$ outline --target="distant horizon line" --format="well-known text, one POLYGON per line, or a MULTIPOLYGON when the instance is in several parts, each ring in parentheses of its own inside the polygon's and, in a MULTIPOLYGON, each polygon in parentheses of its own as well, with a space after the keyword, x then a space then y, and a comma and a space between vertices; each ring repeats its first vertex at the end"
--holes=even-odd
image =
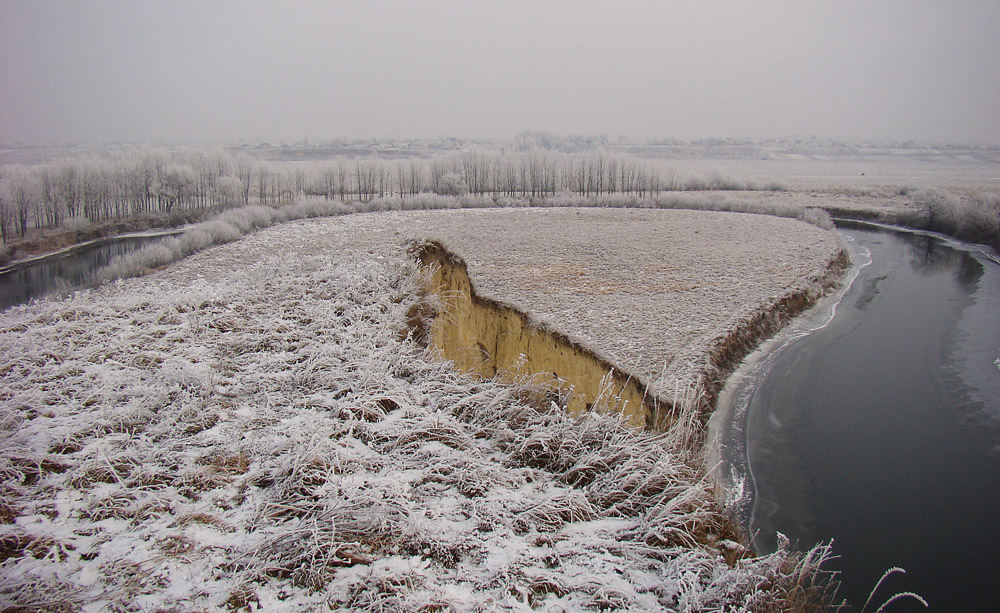
POLYGON ((402 143, 427 145, 449 141, 462 146, 482 144, 496 145, 514 143, 521 139, 532 138, 551 142, 535 143, 543 148, 561 148, 574 145, 595 148, 606 146, 807 146, 825 147, 840 146, 916 149, 932 148, 1000 149, 1000 143, 940 140, 815 136, 773 136, 751 137, 717 136, 686 139, 671 137, 652 137, 644 138, 622 135, 611 137, 604 133, 561 133, 542 130, 524 130, 511 137, 504 138, 467 136, 393 136, 276 138, 265 136, 225 139, 188 139, 168 140, 130 139, 46 141, 28 142, 22 139, 0 142, 0 149, 28 149, 125 146, 206 147, 238 148, 245 147, 278 147, 319 148, 323 146, 352 144, 385 145, 402 143))

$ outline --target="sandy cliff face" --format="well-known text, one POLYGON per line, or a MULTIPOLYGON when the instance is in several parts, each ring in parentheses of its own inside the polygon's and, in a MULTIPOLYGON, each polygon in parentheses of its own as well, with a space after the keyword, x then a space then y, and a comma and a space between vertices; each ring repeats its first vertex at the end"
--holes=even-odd
POLYGON ((511 306, 477 295, 473 289, 465 262, 437 243, 423 243, 416 250, 416 255, 430 274, 430 290, 441 299, 441 307, 432 327, 429 339, 433 347, 462 370, 489 378, 498 375, 508 380, 527 378, 555 394, 565 397, 567 408, 573 412, 585 411, 600 403, 627 416, 635 426, 666 427, 667 405, 648 393, 644 384, 558 332, 541 325, 511 306))

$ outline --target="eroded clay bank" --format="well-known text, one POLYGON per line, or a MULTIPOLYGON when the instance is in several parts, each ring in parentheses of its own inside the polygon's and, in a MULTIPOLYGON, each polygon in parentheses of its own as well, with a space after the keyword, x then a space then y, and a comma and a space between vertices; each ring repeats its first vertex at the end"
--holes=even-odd
POLYGON ((674 407, 671 400, 655 395, 642 377, 627 372, 561 333, 537 321, 511 306, 476 293, 464 260, 439 243, 431 241, 413 244, 411 252, 428 274, 430 292, 440 299, 438 310, 427 333, 427 341, 443 358, 451 361, 461 370, 489 378, 497 375, 506 380, 530 380, 564 399, 568 410, 578 413, 599 405, 623 413, 632 425, 657 430, 668 430, 682 410, 694 410, 707 420, 724 381, 745 357, 765 339, 775 333, 793 317, 808 308, 836 283, 850 263, 846 253, 841 252, 829 262, 823 275, 813 278, 805 285, 795 287, 738 324, 735 328, 717 337, 706 355, 702 370, 701 392, 690 407, 674 407))
POLYGON ((597 403, 622 412, 633 424, 646 427, 663 427, 668 425, 670 405, 649 394, 643 381, 624 372, 557 331, 545 327, 511 306, 478 295, 474 290, 464 261, 438 243, 428 242, 415 246, 413 253, 430 275, 430 291, 440 297, 441 305, 429 332, 429 342, 444 358, 452 361, 459 369, 486 377, 498 375, 508 380, 525 378, 563 396, 569 411, 576 412, 588 410, 597 403))

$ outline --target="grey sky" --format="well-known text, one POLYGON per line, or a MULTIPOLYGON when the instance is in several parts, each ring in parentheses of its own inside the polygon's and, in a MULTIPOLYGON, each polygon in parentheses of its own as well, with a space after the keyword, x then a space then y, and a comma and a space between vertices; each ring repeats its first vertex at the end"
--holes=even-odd
POLYGON ((231 142, 236 139, 319 139, 339 137, 510 137, 523 129, 650 138, 817 136, 1000 143, 1000 2, 875 0, 748 2, 591 1, 583 2, 276 2, 4 1, 0 1, 0 141, 52 142, 79 141, 231 142))

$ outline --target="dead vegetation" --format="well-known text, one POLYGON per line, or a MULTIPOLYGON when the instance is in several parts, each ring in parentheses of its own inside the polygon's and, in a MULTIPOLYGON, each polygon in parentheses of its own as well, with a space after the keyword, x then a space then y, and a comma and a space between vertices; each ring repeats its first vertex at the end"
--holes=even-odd
POLYGON ((175 283, 165 274, 14 309, 0 315, 1 428, 0 505, 0 608, 32 610, 147 610, 324 608, 370 611, 505 610, 785 610, 823 601, 829 588, 818 567, 829 550, 755 557, 739 546, 724 514, 714 503, 687 420, 660 434, 632 429, 620 417, 598 411, 574 418, 528 382, 473 381, 432 359, 408 331, 418 309, 421 279, 413 263, 396 250, 374 249, 371 254, 323 253, 293 261, 281 253, 218 276, 175 283))

